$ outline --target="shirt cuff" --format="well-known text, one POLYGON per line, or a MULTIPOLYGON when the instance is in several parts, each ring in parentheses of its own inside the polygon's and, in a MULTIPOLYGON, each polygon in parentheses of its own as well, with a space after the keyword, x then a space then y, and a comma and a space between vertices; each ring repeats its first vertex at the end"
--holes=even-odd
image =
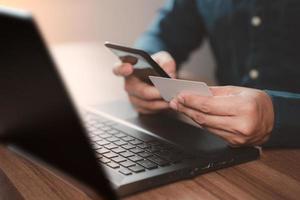
POLYGON ((300 147, 300 126, 296 119, 300 116, 300 95, 292 93, 285 92, 281 92, 269 90, 264 91, 271 97, 273 105, 274 111, 274 126, 270 137, 268 141, 261 146, 266 147, 285 147, 289 148, 300 147))

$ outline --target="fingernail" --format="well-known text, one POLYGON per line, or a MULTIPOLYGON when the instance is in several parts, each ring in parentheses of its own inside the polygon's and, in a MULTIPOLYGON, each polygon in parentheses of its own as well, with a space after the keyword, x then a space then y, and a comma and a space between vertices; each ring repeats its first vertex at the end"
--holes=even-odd
POLYGON ((177 110, 178 110, 178 107, 175 101, 176 100, 172 100, 169 104, 172 109, 177 110))

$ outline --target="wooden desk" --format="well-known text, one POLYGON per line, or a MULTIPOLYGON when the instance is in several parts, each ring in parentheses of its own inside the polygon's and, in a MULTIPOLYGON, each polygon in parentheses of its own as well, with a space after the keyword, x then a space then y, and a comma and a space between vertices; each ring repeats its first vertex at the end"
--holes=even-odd
MULTIPOLYGON (((159 199, 190 200, 203 199, 207 200, 214 199, 300 199, 300 150, 264 150, 260 160, 221 170, 203 175, 190 180, 181 181, 151 190, 126 198, 128 200, 133 200, 142 199, 146 200, 159 199)), ((87 105, 101 103, 113 100, 120 99, 126 100, 126 95, 122 90, 122 80, 114 77, 111 73, 111 62, 115 61, 114 57, 108 52, 95 43, 84 43, 80 44, 71 44, 52 48, 63 75, 67 74, 66 81, 77 103, 87 105)), ((43 200, 70 199, 74 200, 89 199, 85 194, 62 180, 58 178, 48 171, 17 155, 9 150, 5 146, 0 146, 0 200, 17 200, 21 199, 32 200, 43 200)))

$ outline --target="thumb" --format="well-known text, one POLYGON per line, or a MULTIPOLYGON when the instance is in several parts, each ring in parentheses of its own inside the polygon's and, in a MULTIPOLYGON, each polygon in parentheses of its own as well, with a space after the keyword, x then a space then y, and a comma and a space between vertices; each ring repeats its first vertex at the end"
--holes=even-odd
POLYGON ((169 53, 165 51, 161 51, 161 52, 156 53, 152 55, 152 57, 164 70, 167 74, 173 78, 177 77, 176 76, 176 63, 172 56, 169 53))
POLYGON ((167 74, 172 78, 176 78, 176 67, 175 60, 174 62, 164 63, 166 64, 162 65, 162 67, 167 74))

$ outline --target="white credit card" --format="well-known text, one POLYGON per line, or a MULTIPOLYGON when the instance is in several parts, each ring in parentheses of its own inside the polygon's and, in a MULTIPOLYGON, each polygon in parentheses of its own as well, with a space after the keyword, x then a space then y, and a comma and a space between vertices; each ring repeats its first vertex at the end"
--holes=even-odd
POLYGON ((166 78, 154 76, 149 76, 150 79, 154 85, 159 91, 161 95, 164 100, 169 102, 170 101, 179 94, 179 93, 184 92, 190 93, 203 96, 212 96, 212 94, 208 87, 206 83, 202 82, 191 81, 185 80, 166 78))

